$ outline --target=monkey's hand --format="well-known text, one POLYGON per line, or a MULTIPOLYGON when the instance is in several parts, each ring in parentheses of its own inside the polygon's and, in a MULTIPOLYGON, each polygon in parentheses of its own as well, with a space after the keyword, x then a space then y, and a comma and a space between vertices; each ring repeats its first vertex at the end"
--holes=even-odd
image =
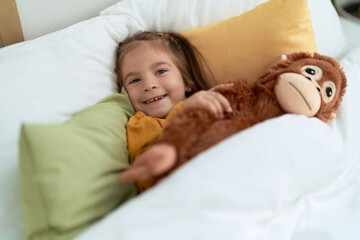
POLYGON ((157 176, 167 172, 169 170, 175 165, 177 156, 175 147, 172 145, 164 143, 160 143, 154 145, 137 157, 136 159, 127 170, 122 173, 119 180, 126 182, 139 181, 145 180, 153 176, 157 176))

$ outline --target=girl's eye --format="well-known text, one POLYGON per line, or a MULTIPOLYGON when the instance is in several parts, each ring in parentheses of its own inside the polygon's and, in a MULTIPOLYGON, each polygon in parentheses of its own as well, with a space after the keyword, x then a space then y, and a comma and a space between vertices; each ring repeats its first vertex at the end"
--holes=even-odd
POLYGON ((130 81, 129 84, 129 85, 132 84, 136 83, 140 81, 140 79, 134 79, 130 81))
POLYGON ((158 71, 154 74, 156 75, 160 75, 165 73, 166 72, 168 71, 166 70, 162 70, 164 69, 158 71))

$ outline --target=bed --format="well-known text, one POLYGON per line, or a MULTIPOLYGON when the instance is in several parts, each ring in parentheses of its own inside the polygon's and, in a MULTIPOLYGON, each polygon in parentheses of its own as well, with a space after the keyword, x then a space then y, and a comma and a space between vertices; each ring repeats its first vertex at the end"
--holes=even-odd
POLYGON ((75 239, 79 240, 106 239, 288 239, 296 240, 313 239, 341 239, 354 240, 360 238, 360 117, 357 111, 360 101, 360 24, 339 17, 329 0, 226 0, 222 1, 202 0, 123 0, 100 12, 99 16, 44 36, 0 49, 0 194, 0 239, 75 239), (240 74, 252 79, 282 51, 314 50, 339 60, 348 79, 347 91, 335 120, 327 124, 313 118, 288 114, 262 123, 239 133, 204 152, 143 194, 137 195, 134 184, 118 182, 119 174, 128 167, 125 132, 126 121, 134 112, 123 90, 118 89, 114 70, 115 52, 118 42, 130 35, 143 30, 173 31, 182 32, 195 42, 214 68, 219 83, 230 74, 240 74), (219 62, 230 51, 245 58, 231 66, 228 62, 219 62), (231 39, 236 40, 220 46, 206 46, 210 36, 220 42, 231 39))

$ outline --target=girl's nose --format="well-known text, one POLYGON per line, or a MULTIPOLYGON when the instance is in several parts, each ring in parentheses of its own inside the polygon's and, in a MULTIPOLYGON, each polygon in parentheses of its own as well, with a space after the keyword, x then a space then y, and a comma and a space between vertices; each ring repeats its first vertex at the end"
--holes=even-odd
POLYGON ((144 91, 150 91, 150 90, 158 88, 159 85, 158 84, 156 80, 152 78, 150 78, 143 80, 144 82, 144 91))

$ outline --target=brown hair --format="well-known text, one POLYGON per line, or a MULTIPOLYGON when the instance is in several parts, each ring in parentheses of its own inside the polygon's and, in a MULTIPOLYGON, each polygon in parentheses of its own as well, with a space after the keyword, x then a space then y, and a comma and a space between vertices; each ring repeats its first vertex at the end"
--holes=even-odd
POLYGON ((186 96, 190 96, 191 94, 200 90, 207 90, 209 87, 205 80, 204 69, 205 67, 210 77, 213 77, 208 67, 205 60, 199 51, 184 37, 180 34, 170 32, 166 33, 156 32, 142 32, 123 40, 125 41, 119 43, 116 55, 116 65, 115 70, 117 74, 118 84, 122 88, 123 82, 121 75, 121 66, 124 56, 141 42, 146 41, 155 41, 158 43, 169 53, 172 60, 180 71, 186 86, 192 90, 186 93, 186 96))

